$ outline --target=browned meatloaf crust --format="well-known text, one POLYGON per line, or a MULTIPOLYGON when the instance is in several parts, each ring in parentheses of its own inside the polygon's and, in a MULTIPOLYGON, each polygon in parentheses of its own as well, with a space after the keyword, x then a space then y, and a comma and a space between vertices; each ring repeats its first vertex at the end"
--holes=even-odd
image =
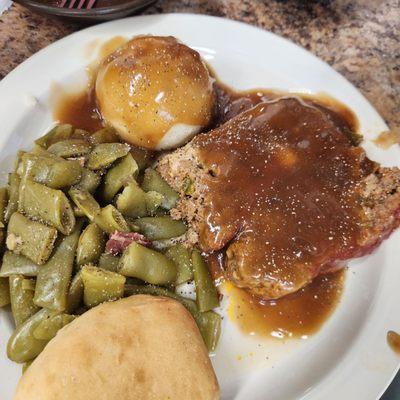
MULTIPOLYGON (((362 180, 359 186, 359 201, 363 211, 364 217, 361 223, 361 234, 356 245, 336 255, 328 264, 315 266, 308 271, 304 278, 303 286, 308 283, 316 276, 344 265, 344 261, 367 254, 379 245, 400 223, 400 170, 396 168, 383 168, 376 165, 372 173, 362 180)), ((200 230, 204 224, 205 214, 205 206, 208 201, 208 195, 206 181, 209 173, 201 164, 197 147, 191 142, 185 146, 160 158, 156 168, 171 186, 180 194, 181 198, 171 215, 177 218, 183 218, 188 222, 189 230, 186 240, 190 245, 198 244, 200 230)), ((239 268, 232 257, 228 257, 225 265, 227 277, 236 285, 265 298, 278 298, 288 293, 287 289, 278 281, 259 280, 251 274, 247 274, 246 268, 239 268)), ((226 250, 229 256, 229 242, 226 250)), ((294 291, 301 287, 297 287, 294 291)))

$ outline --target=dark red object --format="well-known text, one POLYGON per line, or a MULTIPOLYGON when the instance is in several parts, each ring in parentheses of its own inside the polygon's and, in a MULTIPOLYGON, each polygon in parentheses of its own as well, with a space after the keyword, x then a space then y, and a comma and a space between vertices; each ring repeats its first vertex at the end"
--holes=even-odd
POLYGON ((151 246, 151 241, 143 235, 136 232, 124 232, 116 231, 110 235, 109 239, 106 244, 106 252, 113 255, 117 255, 122 253, 132 242, 136 242, 142 245, 147 247, 151 246))

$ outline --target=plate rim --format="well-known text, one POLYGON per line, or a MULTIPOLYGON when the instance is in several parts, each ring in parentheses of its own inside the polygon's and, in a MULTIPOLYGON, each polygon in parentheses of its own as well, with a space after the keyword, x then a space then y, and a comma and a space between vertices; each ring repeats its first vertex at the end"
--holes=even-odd
MULTIPOLYGON (((222 21, 225 23, 231 23, 254 31, 260 34, 266 34, 272 36, 276 40, 282 41, 296 47, 298 51, 303 52, 309 59, 311 56, 314 61, 327 67, 333 73, 345 84, 354 91, 373 109, 384 126, 385 122, 365 96, 351 83, 342 75, 337 71, 332 68, 329 64, 304 48, 284 37, 258 27, 242 22, 226 18, 219 17, 200 14, 186 13, 167 13, 165 14, 156 14, 140 16, 136 16, 107 22, 77 31, 58 40, 47 46, 31 56, 16 67, 5 76, 0 82, 0 99, 2 96, 2 92, 6 89, 8 85, 12 85, 14 79, 18 79, 18 74, 26 68, 33 62, 49 53, 55 48, 74 38, 82 34, 82 32, 101 31, 102 27, 108 24, 110 25, 118 23, 119 21, 141 19, 148 20, 155 19, 160 17, 165 18, 178 18, 186 19, 191 18, 222 21)), ((378 394, 378 398, 384 393, 387 388, 400 367, 400 360, 398 360, 396 368, 390 377, 385 378, 385 385, 382 384, 378 394)))

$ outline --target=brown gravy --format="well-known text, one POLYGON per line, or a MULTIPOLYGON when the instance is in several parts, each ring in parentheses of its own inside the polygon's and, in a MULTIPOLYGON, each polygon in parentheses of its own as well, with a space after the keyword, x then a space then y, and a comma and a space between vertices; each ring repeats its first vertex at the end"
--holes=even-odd
POLYGON ((229 244, 227 262, 229 279, 265 297, 275 298, 297 290, 319 273, 320 267, 339 259, 346 259, 347 253, 356 247, 360 236, 359 224, 361 211, 354 188, 370 171, 370 163, 362 163, 363 150, 353 145, 352 131, 354 123, 330 110, 298 98, 283 98, 259 104, 207 135, 200 135, 195 138, 195 144, 198 148, 203 168, 210 171, 206 181, 207 190, 206 221, 200 234, 200 240, 203 251, 208 252, 222 249, 229 244))
POLYGON ((245 291, 229 284, 227 290, 229 297, 228 315, 244 333, 265 337, 272 337, 278 339, 300 338, 304 339, 318 331, 324 322, 332 313, 341 297, 346 272, 342 270, 337 272, 317 277, 313 282, 298 292, 277 300, 264 301, 251 295, 245 291))
POLYGON ((400 354, 400 335, 396 332, 392 331, 388 331, 387 336, 387 342, 389 346, 392 350, 398 354, 400 354))
POLYGON ((322 107, 330 113, 335 122, 343 125, 352 132, 352 136, 357 138, 359 129, 359 122, 353 111, 345 105, 337 100, 326 94, 322 93, 315 95, 300 93, 289 93, 281 91, 264 89, 255 89, 244 91, 236 91, 221 82, 217 79, 215 86, 215 90, 217 94, 216 111, 216 125, 220 125, 239 113, 248 109, 263 101, 269 101, 284 97, 297 97, 302 99, 308 101, 318 107, 322 107))
MULTIPOLYGON (((229 291, 232 300, 229 308, 231 317, 236 320, 242 330, 260 335, 288 338, 293 337, 304 337, 316 332, 333 311, 340 298, 345 275, 341 272, 316 278, 310 285, 296 293, 275 301, 262 301, 252 296, 243 290, 232 286, 229 291)), ((59 95, 53 111, 54 119, 64 123, 70 123, 77 127, 93 132, 103 126, 97 107, 92 83, 87 89, 80 92, 59 95)), ((265 100, 275 100, 285 94, 266 90, 256 90, 244 92, 236 92, 219 83, 216 83, 217 97, 217 110, 215 122, 211 128, 218 126, 235 115, 265 100)), ((354 115, 348 108, 326 96, 301 96, 317 109, 323 107, 339 129, 347 132, 348 136, 341 134, 344 148, 349 148, 354 141, 353 133, 357 131, 358 124, 354 115)), ((335 194, 323 200, 332 206, 331 216, 333 221, 331 226, 325 226, 323 230, 334 228, 334 242, 351 243, 356 240, 357 230, 353 222, 346 225, 344 231, 341 226, 341 220, 336 218, 334 214, 342 214, 343 206, 335 194)), ((219 285, 224 279, 223 257, 214 257, 210 265, 214 277, 219 285)), ((313 262, 309 244, 300 234, 298 241, 294 240, 292 248, 304 250, 305 262, 313 262)), ((239 217, 224 226, 229 234, 238 233, 238 220, 241 232, 247 215, 239 213, 239 217)), ((223 144, 219 142, 215 152, 210 152, 210 163, 215 162, 214 156, 231 155, 223 152, 223 144)), ((218 188, 222 188, 221 200, 226 194, 228 199, 233 200, 228 186, 220 182, 218 188)), ((351 172, 338 170, 340 180, 345 181, 351 172)), ((246 182, 244 175, 239 173, 235 178, 235 190, 238 178, 242 184, 246 182)), ((282 154, 283 163, 291 163, 290 154, 282 154)), ((295 238, 293 228, 284 232, 288 237, 295 238)), ((257 194, 251 188, 251 198, 257 205, 257 194)), ((246 200, 245 195, 250 187, 245 185, 244 193, 237 198, 246 200)), ((288 286, 292 285, 295 278, 288 275, 288 286)), ((348 213, 350 220, 356 219, 350 208, 348 213)), ((303 222, 310 218, 310 213, 302 217, 303 222)), ((314 225, 320 234, 322 224, 314 225)), ((255 166, 261 159, 254 157, 255 166)), ((275 164, 270 167, 275 170, 279 165, 275 164)), ((221 163, 222 168, 227 164, 221 163)), ((314 237, 319 236, 315 232, 314 237)))
POLYGON ((59 88, 54 88, 54 92, 53 119, 62 123, 69 123, 78 128, 86 130, 91 133, 103 127, 104 125, 99 111, 97 105, 94 87, 95 78, 99 62, 128 40, 122 36, 115 36, 104 42, 100 43, 96 40, 89 43, 86 49, 87 57, 91 58, 94 53, 98 54, 95 60, 91 65, 87 67, 88 81, 87 87, 82 90, 70 93, 59 88))
POLYGON ((103 128, 103 123, 97 108, 95 97, 93 89, 88 89, 73 93, 69 93, 65 92, 58 96, 53 108, 53 118, 61 123, 68 123, 92 133, 97 130, 103 128))
POLYGON ((377 146, 384 149, 388 149, 390 147, 395 144, 400 144, 400 129, 389 131, 385 131, 380 133, 377 138, 373 141, 375 144, 377 146))

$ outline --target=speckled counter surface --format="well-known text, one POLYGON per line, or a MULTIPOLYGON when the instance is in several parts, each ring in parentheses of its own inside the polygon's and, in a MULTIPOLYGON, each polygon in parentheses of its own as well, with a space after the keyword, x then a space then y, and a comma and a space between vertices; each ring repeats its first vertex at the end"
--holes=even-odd
MULTIPOLYGON (((154 5, 143 12, 146 14, 168 12, 188 12, 222 16, 256 25, 285 37, 303 46, 327 62, 351 81, 372 103, 386 120, 392 130, 400 130, 400 0, 160 0, 154 5)), ((0 79, 31 55, 51 43, 81 28, 83 26, 35 14, 15 4, 0 17, 0 79)), ((385 396, 384 400, 400 399, 400 374, 385 396)))
MULTIPOLYGON (((400 0, 243 0, 160 0, 154 5, 143 12, 147 14, 167 12, 191 12, 222 16, 250 23, 281 35, 305 47, 326 61, 358 87, 377 109, 392 129, 400 130, 400 0)), ((34 14, 21 6, 15 4, 0 17, 0 79, 20 63, 41 48, 74 31, 83 28, 80 24, 66 23, 60 20, 34 14)))

